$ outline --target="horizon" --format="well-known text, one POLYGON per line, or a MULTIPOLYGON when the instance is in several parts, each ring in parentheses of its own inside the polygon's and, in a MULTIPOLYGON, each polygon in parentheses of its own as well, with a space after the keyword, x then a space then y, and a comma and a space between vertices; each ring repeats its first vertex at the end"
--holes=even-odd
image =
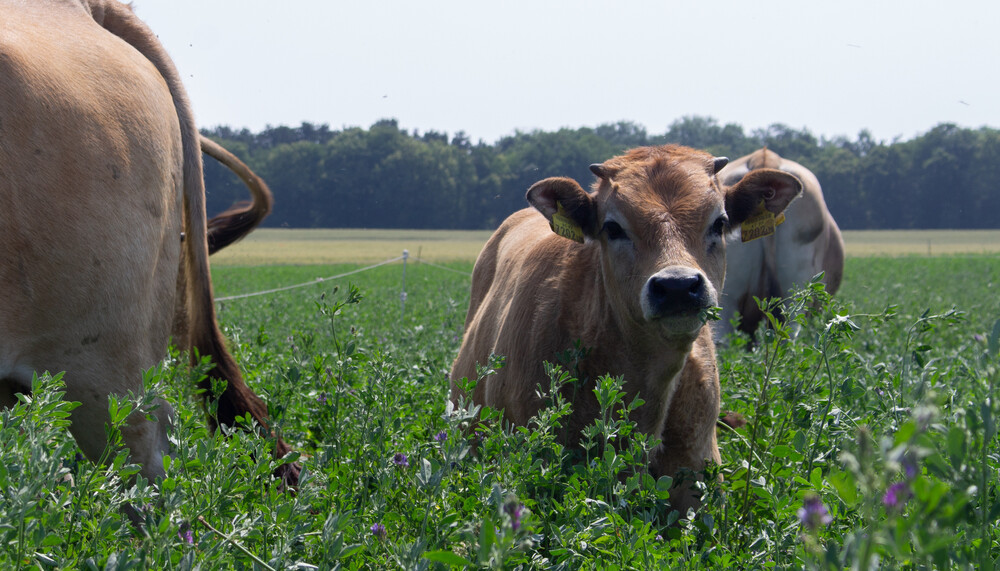
MULTIPOLYGON (((246 130, 255 137, 271 129, 287 128, 296 129, 308 124, 315 128, 327 128, 332 133, 358 128, 367 131, 376 124, 385 121, 395 122, 400 130, 411 136, 418 137, 432 132, 446 135, 450 140, 459 133, 469 134, 462 128, 452 133, 436 129, 406 129, 397 118, 384 117, 368 125, 347 125, 335 127, 327 123, 319 123, 305 120, 295 124, 266 124, 263 128, 256 130, 245 127, 235 127, 228 125, 199 126, 200 130, 212 131, 221 128, 228 129, 236 133, 246 130)), ((468 139, 474 144, 481 142, 490 145, 495 145, 502 139, 520 134, 529 134, 537 132, 548 133, 566 130, 594 129, 608 125, 615 125, 621 122, 632 124, 645 129, 647 137, 663 136, 669 132, 670 124, 660 132, 653 131, 634 121, 622 120, 596 125, 584 125, 576 127, 565 126, 550 130, 537 128, 530 130, 517 130, 500 136, 497 140, 491 141, 468 139)), ((747 137, 752 137, 756 131, 782 126, 799 131, 805 131, 816 138, 819 144, 835 140, 839 137, 844 137, 849 141, 857 141, 861 132, 869 130, 863 129, 852 136, 838 135, 831 137, 817 133, 805 126, 800 128, 778 122, 750 129, 736 122, 722 123, 713 117, 689 116, 694 118, 712 120, 720 127, 734 124, 741 128, 747 137)), ((959 125, 944 120, 908 137, 898 135, 892 139, 879 139, 871 135, 874 142, 882 144, 894 144, 898 142, 906 142, 923 136, 934 129, 943 125, 954 125, 958 128, 976 131, 983 129, 1000 130, 1000 128, 988 125, 972 126, 959 125)), ((681 117, 676 120, 680 121, 689 117, 681 117)))

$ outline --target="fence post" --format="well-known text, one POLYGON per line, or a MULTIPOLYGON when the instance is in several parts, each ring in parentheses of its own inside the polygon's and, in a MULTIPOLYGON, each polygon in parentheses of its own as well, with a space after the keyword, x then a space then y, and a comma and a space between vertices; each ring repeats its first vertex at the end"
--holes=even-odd
POLYGON ((403 250, 402 257, 403 261, 402 282, 402 290, 400 295, 401 305, 401 318, 405 313, 405 306, 407 295, 405 285, 406 269, 406 265, 409 254, 408 250, 403 250))

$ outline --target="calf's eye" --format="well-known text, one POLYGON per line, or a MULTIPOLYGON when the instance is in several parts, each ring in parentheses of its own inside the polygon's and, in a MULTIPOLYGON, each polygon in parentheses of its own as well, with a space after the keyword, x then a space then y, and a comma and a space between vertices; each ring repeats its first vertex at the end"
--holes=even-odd
POLYGON ((627 239, 628 237, 622 226, 613 220, 605 222, 603 229, 609 240, 618 240, 627 239))
POLYGON ((716 236, 721 236, 725 231, 728 225, 728 218, 724 215, 718 217, 713 224, 711 231, 711 235, 716 236))

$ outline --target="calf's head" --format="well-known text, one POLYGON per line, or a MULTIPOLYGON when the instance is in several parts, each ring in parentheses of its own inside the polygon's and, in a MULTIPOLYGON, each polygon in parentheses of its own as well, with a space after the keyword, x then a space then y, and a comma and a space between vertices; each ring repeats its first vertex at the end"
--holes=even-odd
POLYGON ((590 168, 597 177, 592 192, 586 192, 571 178, 549 178, 536 183, 526 192, 529 203, 548 218, 555 232, 583 243, 581 247, 599 249, 600 273, 613 315, 625 326, 634 325, 660 336, 680 342, 692 342, 704 323, 704 310, 717 305, 725 274, 725 234, 751 217, 760 206, 777 215, 802 191, 801 181, 789 174, 771 169, 755 170, 731 187, 721 187, 716 175, 728 160, 684 147, 670 146, 637 148, 590 168))

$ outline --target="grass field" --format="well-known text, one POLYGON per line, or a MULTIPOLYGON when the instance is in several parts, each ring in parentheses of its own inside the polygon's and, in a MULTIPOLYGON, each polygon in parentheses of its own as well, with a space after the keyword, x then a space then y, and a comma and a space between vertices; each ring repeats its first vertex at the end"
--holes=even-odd
POLYGON ((993 254, 1000 253, 1000 230, 883 230, 879 231, 847 231, 843 232, 848 257, 913 255, 932 256, 963 254, 993 254))
MULTIPOLYGON (((176 407, 175 451, 160 487, 124 484, 134 471, 122 455, 106 469, 81 460, 66 428, 66 408, 50 379, 27 401, 0 416, 0 568, 167 569, 428 569, 469 568, 610 569, 995 568, 1000 554, 1000 463, 995 396, 1000 360, 1000 258, 994 255, 910 256, 854 255, 848 259, 842 291, 803 323, 795 342, 783 342, 784 329, 761 336, 757 350, 749 353, 739 338, 719 353, 724 408, 744 414, 748 426, 720 433, 722 483, 709 478, 704 509, 689 521, 668 510, 667 482, 643 475, 646 441, 628 435, 629 423, 611 413, 612 424, 596 430, 598 442, 622 444, 576 462, 553 439, 561 411, 549 409, 529 431, 487 421, 473 435, 464 430, 470 415, 446 407, 449 367, 461 340, 474 255, 485 234, 383 233, 388 249, 345 264, 299 265, 371 243, 368 231, 271 231, 243 243, 247 257, 218 258, 213 273, 218 297, 305 283, 301 288, 218 303, 219 318, 249 383, 267 399, 276 426, 303 453, 304 482, 297 495, 280 493, 268 478, 273 466, 261 441, 242 434, 209 436, 186 368, 173 361, 148 375, 148 386, 176 407), (403 268, 399 261, 337 280, 315 281, 400 255, 402 246, 429 263, 407 263, 403 306, 403 268), (120 505, 136 505, 147 525, 139 532, 121 520, 120 505), (251 250, 268 241, 284 245, 264 254, 251 250)), ((901 239, 875 235, 867 242, 897 249, 901 239)), ((998 236, 978 233, 964 239, 995 243, 998 236)))
MULTIPOLYGON (((242 266, 284 264, 372 263, 401 256, 404 250, 408 250, 410 256, 430 261, 474 260, 490 235, 491 231, 439 231, 356 229, 324 229, 318 230, 262 229, 256 231, 243 241, 217 254, 213 259, 214 266, 242 266)), ((939 255, 1000 253, 1000 230, 928 230, 924 231, 845 231, 844 238, 849 256, 939 255)))
POLYGON ((298 230, 276 229, 262 229, 254 232, 244 240, 212 257, 214 266, 244 266, 282 264, 310 264, 373 263, 401 256, 404 250, 408 250, 410 256, 434 262, 461 260, 474 260, 490 235, 491 231, 448 231, 341 229, 308 229, 298 230))

